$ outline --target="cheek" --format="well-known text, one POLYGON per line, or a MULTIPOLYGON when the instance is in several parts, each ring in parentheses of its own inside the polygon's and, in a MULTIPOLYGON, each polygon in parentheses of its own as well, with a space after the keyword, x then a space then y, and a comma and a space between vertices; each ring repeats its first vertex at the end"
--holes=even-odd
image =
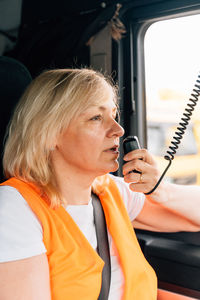
POLYGON ((102 145, 102 134, 96 130, 92 130, 83 124, 80 126, 75 130, 71 131, 72 130, 68 130, 62 137, 59 144, 58 144, 60 149, 59 149, 65 157, 65 159, 72 159, 76 158, 78 161, 82 160, 86 161, 86 160, 90 159, 91 161, 96 158, 97 160, 99 157, 99 151, 101 151, 102 145))
POLYGON ((87 130, 89 131, 85 131, 84 134, 81 131, 79 136, 78 134, 75 139, 77 144, 78 145, 83 149, 87 149, 86 148, 90 149, 94 149, 91 151, 94 151, 99 148, 102 142, 102 138, 100 134, 96 129, 96 131, 92 130, 93 131, 87 130))
POLYGON ((80 152, 83 156, 89 156, 90 159, 94 158, 99 151, 100 145, 98 144, 98 140, 97 138, 92 136, 88 136, 87 139, 82 140, 78 141, 77 145, 78 145, 80 152))
POLYGON ((96 157, 97 153, 99 153, 99 146, 97 137, 93 135, 84 135, 84 137, 78 136, 77 135, 76 139, 72 141, 73 144, 69 147, 70 149, 71 155, 75 156, 76 154, 84 159, 90 158, 91 160, 96 157))

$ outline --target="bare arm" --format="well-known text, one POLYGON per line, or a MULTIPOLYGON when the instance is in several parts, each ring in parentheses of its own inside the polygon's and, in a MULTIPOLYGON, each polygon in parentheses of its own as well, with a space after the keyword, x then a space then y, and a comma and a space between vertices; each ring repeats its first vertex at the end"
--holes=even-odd
POLYGON ((195 186, 179 185, 167 183, 163 183, 163 185, 154 193, 148 196, 148 200, 153 201, 160 204, 164 207, 168 208, 168 209, 176 212, 182 216, 189 220, 195 225, 197 226, 198 230, 200 230, 200 186, 195 186))
POLYGON ((51 300, 50 290, 49 273, 49 269, 46 254, 42 254, 29 258, 21 260, 15 261, 10 262, 0 263, 0 300, 51 300))
POLYGON ((176 210, 172 210, 165 206, 164 205, 155 203, 156 202, 149 201, 146 199, 144 206, 141 212, 133 222, 134 229, 135 228, 147 230, 166 232, 191 231, 191 232, 200 231, 200 225, 199 225, 192 221, 188 218, 184 217, 184 215, 179 213, 178 214, 176 210))
MULTIPOLYGON (((200 231, 200 187, 194 186, 183 186, 162 182, 156 190, 150 195, 146 197, 146 201, 142 211, 134 223, 136 227, 149 230, 164 231, 200 231)), ((133 151, 127 154, 125 158, 127 162, 124 166, 123 171, 125 181, 130 183, 130 188, 134 191, 146 193, 148 192, 154 187, 160 176, 155 162, 152 156, 145 149, 133 151), (134 168, 142 172, 142 179, 139 183, 140 178, 139 174, 133 173, 127 173, 134 168), (137 159, 142 157, 142 160, 137 159)))

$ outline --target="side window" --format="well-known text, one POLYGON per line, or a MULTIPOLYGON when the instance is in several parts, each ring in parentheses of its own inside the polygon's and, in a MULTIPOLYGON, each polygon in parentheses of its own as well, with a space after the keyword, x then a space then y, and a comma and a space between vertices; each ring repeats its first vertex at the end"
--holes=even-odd
MULTIPOLYGON (((130 37, 132 66, 131 71, 131 87, 133 107, 127 127, 132 132, 137 134, 140 140, 155 157, 162 173, 168 164, 164 157, 168 150, 175 132, 188 102, 200 71, 200 39, 198 39, 198 29, 200 25, 200 14, 183 16, 191 12, 182 1, 182 12, 176 6, 178 1, 167 1, 165 8, 160 1, 153 8, 149 5, 142 9, 135 9, 130 12, 131 20, 131 28, 130 37)), ((158 287, 165 290, 200 299, 200 267, 200 257, 199 253, 200 237, 200 232, 155 232, 136 229, 136 233, 145 256, 156 272, 158 279, 158 287)), ((200 184, 200 102, 195 109, 186 131, 173 161, 165 176, 168 181, 181 184, 200 184)), ((176 298, 169 294, 169 299, 176 298)), ((200 5, 196 11, 200 13, 200 5)), ((125 45, 129 43, 128 39, 125 45)))
MULTIPOLYGON (((167 164, 163 157, 166 153, 185 109, 200 70, 200 39, 198 39, 200 24, 200 15, 192 15, 194 16, 181 17, 157 22, 151 25, 146 32, 144 49, 145 49, 146 104, 147 114, 147 145, 149 150, 154 154, 160 169, 162 172, 167 164)), ((198 104, 189 123, 173 162, 167 173, 167 181, 183 184, 200 184, 200 171, 199 167, 200 163, 200 104, 198 104)))

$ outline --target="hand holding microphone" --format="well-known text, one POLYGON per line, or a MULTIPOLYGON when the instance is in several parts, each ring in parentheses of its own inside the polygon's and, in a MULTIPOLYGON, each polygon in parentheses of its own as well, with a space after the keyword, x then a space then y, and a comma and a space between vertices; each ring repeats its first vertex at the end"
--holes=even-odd
POLYGON ((150 191, 156 183, 158 178, 159 174, 156 163, 153 158, 146 149, 141 149, 137 136, 129 136, 123 140, 123 145, 125 157, 124 155, 125 164, 123 166, 123 173, 125 182, 130 183, 130 187, 132 190, 145 193, 150 191))
MULTIPOLYGON (((125 155, 130 152, 137 149, 141 149, 138 138, 136 137, 138 136, 129 136, 123 140, 123 147, 124 153, 125 155)), ((141 174, 141 172, 135 169, 129 172, 132 172, 141 174)))

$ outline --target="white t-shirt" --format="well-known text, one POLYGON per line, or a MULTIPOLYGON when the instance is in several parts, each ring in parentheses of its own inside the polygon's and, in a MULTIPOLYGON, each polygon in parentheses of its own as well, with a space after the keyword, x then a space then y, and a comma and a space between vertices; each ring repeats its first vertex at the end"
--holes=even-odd
MULTIPOLYGON (((43 230, 40 221, 31 209, 26 201, 15 188, 8 186, 0 186, 0 262, 5 262, 23 259, 44 253, 47 251, 43 242, 43 230)), ((94 223, 94 219, 92 202, 91 199, 87 205, 69 205, 65 208, 77 224, 94 249, 97 250, 97 243, 94 223)), ((124 182, 123 178, 110 175, 115 181, 120 191, 122 196, 131 221, 135 219, 140 212, 143 206, 145 196, 140 193, 136 193, 130 190, 128 184, 124 182)), ((111 283, 109 296, 109 300, 116 300, 121 299, 122 288, 124 281, 123 274, 119 262, 116 249, 111 236, 108 231, 108 237, 110 246, 111 262, 111 283)))

